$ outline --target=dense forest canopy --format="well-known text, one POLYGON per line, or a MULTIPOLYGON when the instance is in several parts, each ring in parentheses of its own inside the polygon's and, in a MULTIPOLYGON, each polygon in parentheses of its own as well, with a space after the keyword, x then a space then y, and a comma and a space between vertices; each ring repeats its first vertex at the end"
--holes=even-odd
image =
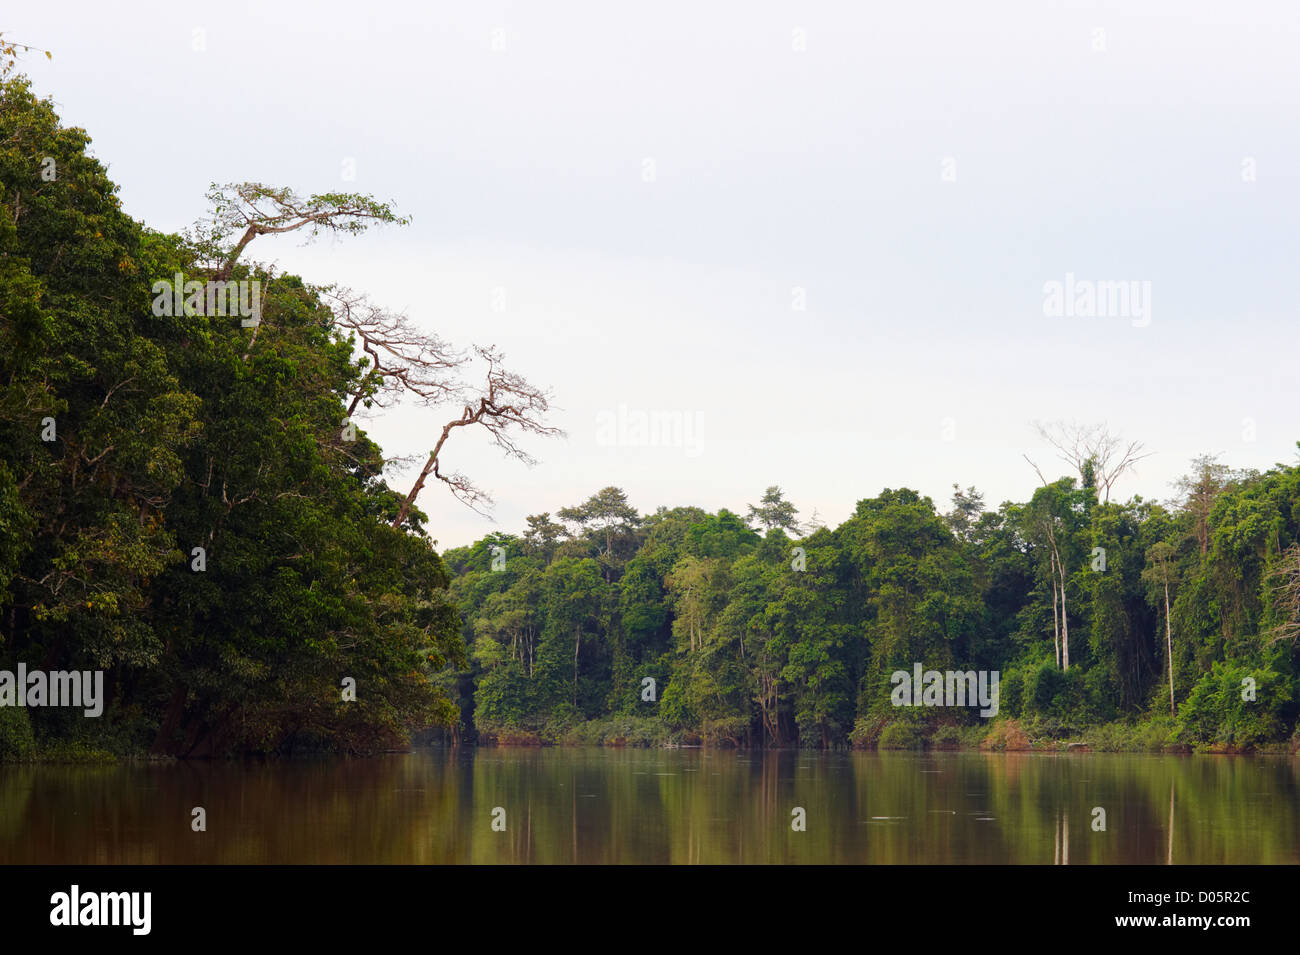
MULTIPOLYGON (((159 235, 128 218, 84 131, 61 126, 49 101, 37 100, 23 78, 0 85, 0 667, 105 670, 107 707, 99 720, 64 709, 0 708, 0 755, 23 755, 43 740, 98 751, 200 755, 314 745, 366 751, 404 743, 412 728, 446 724, 455 710, 434 679, 445 665, 463 662, 458 613, 446 596, 447 575, 413 498, 386 485, 381 451, 346 415, 390 386, 358 352, 357 335, 383 333, 295 276, 275 274, 238 257, 258 231, 251 224, 223 247, 229 212, 239 200, 262 203, 267 215, 243 220, 271 230, 294 224, 280 216, 290 206, 306 226, 357 232, 366 221, 396 221, 386 207, 360 197, 328 196, 302 200, 285 190, 245 190, 215 208, 214 227, 191 236, 159 235), (202 295, 174 310, 154 286, 179 274, 189 281, 258 283, 257 320, 205 309, 202 295), (344 680, 355 683, 355 699, 345 698, 344 680)), ((461 356, 441 356, 452 370, 461 356)))
POLYGON ((186 235, 159 234, 127 216, 84 131, 66 127, 20 76, 0 84, 0 669, 103 670, 107 699, 102 718, 86 719, 79 710, 0 707, 0 759, 44 751, 211 755, 321 747, 363 752, 399 745, 434 727, 456 740, 903 747, 1071 738, 1105 725, 1140 726, 1149 745, 1248 747, 1287 741, 1297 722, 1297 637, 1300 633, 1300 467, 1238 473, 1211 456, 1193 462, 1174 502, 1118 501, 1111 484, 1133 452, 1076 455, 1070 476, 1043 480, 1027 502, 987 507, 975 488, 957 489, 947 510, 906 487, 864 498, 838 528, 799 522, 797 506, 772 486, 740 513, 679 506, 641 515, 617 486, 529 519, 520 534, 499 533, 438 555, 417 498, 429 484, 476 508, 489 500, 472 479, 445 466, 460 429, 484 429, 508 457, 529 461, 520 437, 549 435, 547 393, 507 369, 495 347, 459 350, 354 291, 277 273, 247 255, 277 233, 347 232, 406 221, 385 204, 352 193, 305 196, 251 182, 212 189, 212 216, 186 235), (409 490, 388 485, 382 451, 351 418, 405 400, 447 409, 429 435, 430 452, 409 490), (1000 672, 1000 717, 991 723, 971 708, 900 709, 891 703, 891 673, 924 669, 1000 672), (257 290, 257 312, 207 308, 204 295, 232 284, 257 290))
POLYGON ((1014 721, 1014 733, 1049 739, 1077 738, 1088 728, 1119 721, 1143 721, 1147 745, 1247 747, 1288 738, 1296 721, 1297 587, 1300 577, 1300 468, 1280 465, 1264 474, 1233 472, 1208 456, 1194 461, 1180 500, 1166 506, 1136 497, 1124 504, 1100 499, 1097 461, 1084 457, 1078 475, 1046 483, 1027 501, 986 508, 977 490, 957 488, 946 513, 911 489, 889 489, 859 502, 853 516, 836 528, 815 527, 801 537, 794 506, 773 486, 742 516, 682 506, 639 516, 617 487, 604 488, 582 504, 532 516, 523 535, 497 534, 445 554, 472 664, 460 680, 462 724, 495 739, 684 742, 741 745, 917 745, 1006 740, 972 709, 899 709, 891 698, 891 675, 900 670, 999 671, 1001 716, 1014 721))

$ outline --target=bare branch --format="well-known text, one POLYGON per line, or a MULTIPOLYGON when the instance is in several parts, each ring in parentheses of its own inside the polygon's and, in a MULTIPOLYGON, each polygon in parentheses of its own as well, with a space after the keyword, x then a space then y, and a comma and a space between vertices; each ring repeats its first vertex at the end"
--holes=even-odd
POLYGON ((1132 441, 1125 444, 1120 436, 1111 432, 1106 424, 1090 425, 1060 421, 1049 424, 1034 422, 1037 433, 1055 449, 1061 459, 1071 465, 1079 474, 1082 485, 1087 486, 1090 479, 1103 493, 1103 501, 1107 501, 1114 484, 1139 461, 1151 455, 1140 441, 1132 441))
POLYGON ((487 430, 495 444, 509 456, 530 465, 536 462, 517 442, 516 434, 559 436, 562 431, 545 423, 550 397, 549 393, 532 385, 521 376, 506 370, 501 364, 505 356, 493 346, 474 346, 474 352, 487 366, 484 382, 475 400, 465 403, 460 417, 446 423, 420 474, 402 504, 392 526, 397 529, 405 522, 414 503, 430 475, 446 483, 457 498, 478 511, 480 505, 490 505, 490 497, 475 486, 462 474, 441 474, 441 454, 453 430, 477 425, 487 430))
POLYGON ((1284 553, 1280 562, 1270 575, 1274 600, 1281 622, 1265 633, 1270 645, 1287 639, 1293 643, 1300 639, 1300 544, 1292 544, 1284 553))
POLYGON ((1038 475, 1043 487, 1047 487, 1048 483, 1036 463, 1029 459, 1027 455, 1021 454, 1025 459, 1033 468, 1038 475))
POLYGON ((403 313, 395 313, 374 304, 364 295, 345 288, 321 290, 328 301, 337 327, 355 337, 369 368, 359 383, 347 410, 349 418, 363 402, 384 407, 396 401, 402 392, 414 395, 421 404, 432 405, 466 400, 464 387, 454 374, 468 359, 437 335, 423 332, 403 313))

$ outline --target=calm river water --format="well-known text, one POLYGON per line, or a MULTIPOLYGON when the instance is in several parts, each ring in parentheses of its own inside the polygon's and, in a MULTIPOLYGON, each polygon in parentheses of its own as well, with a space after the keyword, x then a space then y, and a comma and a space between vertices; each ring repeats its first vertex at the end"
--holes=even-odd
POLYGON ((250 763, 172 763, 95 766, 0 766, 0 863, 905 863, 1152 864, 1300 862, 1300 760, 1280 758, 948 753, 914 754, 486 748, 466 751, 430 750, 370 759, 291 760, 250 763), (191 830, 193 807, 206 810, 206 832, 191 830), (796 808, 804 810, 805 830, 795 832, 796 808))

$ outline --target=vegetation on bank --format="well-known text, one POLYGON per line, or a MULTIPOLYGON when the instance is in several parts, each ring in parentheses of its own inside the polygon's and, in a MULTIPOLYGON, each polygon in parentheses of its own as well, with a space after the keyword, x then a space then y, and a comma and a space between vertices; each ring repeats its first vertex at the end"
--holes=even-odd
POLYGON ((160 234, 127 217, 85 131, 61 126, 50 101, 37 99, 21 76, 0 83, 0 669, 102 670, 106 701, 102 717, 87 719, 77 707, 0 708, 0 758, 96 758, 102 753, 196 756, 320 747, 362 753, 405 743, 411 731, 448 723, 456 712, 436 680, 444 665, 464 662, 457 611, 446 597, 447 575, 410 493, 387 486, 382 451, 347 416, 393 397, 383 376, 358 354, 357 338, 388 317, 242 257, 251 237, 290 207, 307 211, 309 225, 359 233, 371 221, 398 221, 385 207, 361 196, 310 197, 254 186, 215 192, 213 220, 186 236, 160 234), (159 307, 155 284, 179 274, 196 284, 258 282, 259 316, 214 312, 200 299, 179 310, 159 307), (236 213, 248 224, 241 234, 229 217, 236 213), (346 680, 355 681, 355 701, 345 697, 346 680))
POLYGON ((460 698, 461 732, 505 743, 590 741, 653 745, 1042 749, 1245 752, 1291 748, 1297 720, 1297 586, 1300 570, 1300 467, 1282 464, 1264 473, 1232 471, 1211 456, 1196 459, 1174 502, 1110 501, 1099 454, 1089 453, 1075 474, 1042 484, 1028 502, 987 508, 975 489, 957 489, 946 513, 912 490, 897 489, 860 501, 854 515, 837 528, 798 526, 794 506, 774 487, 747 514, 680 507, 639 515, 619 488, 604 488, 582 504, 532 516, 523 535, 499 533, 445 553, 471 664, 446 684, 460 698), (896 707, 890 675, 920 665, 926 670, 999 672, 999 710, 987 720, 972 706, 896 707))
POLYGON ((641 515, 614 486, 581 503, 531 516, 523 534, 497 533, 439 556, 416 500, 427 481, 474 505, 485 495, 445 462, 446 442, 462 428, 483 428, 508 456, 526 459, 515 437, 548 434, 546 394, 503 368, 495 348, 466 355, 352 292, 278 273, 247 258, 250 243, 283 230, 356 232, 405 221, 369 197, 338 193, 307 197, 253 183, 213 188, 211 217, 186 235, 161 234, 128 217, 84 130, 66 127, 21 77, 0 80, 0 669, 103 670, 104 715, 88 719, 78 709, 0 707, 0 759, 386 750, 433 733, 466 743, 1025 749, 1085 744, 1093 750, 1294 750, 1300 622, 1300 468, 1282 464, 1264 473, 1233 471, 1213 457, 1196 459, 1174 502, 1110 500, 1116 474, 1106 433, 1087 435, 1064 477, 1042 481, 1028 501, 988 507, 975 489, 958 490, 946 510, 909 488, 865 497, 842 525, 799 524, 797 508, 773 487, 745 515, 681 505, 641 515), (383 453, 352 417, 406 398, 455 411, 430 431, 430 454, 409 490, 389 486, 383 453), (890 701, 892 672, 928 669, 1000 673, 999 716, 986 721, 972 707, 899 709, 890 701), (159 310, 155 284, 177 275, 201 283, 258 283, 257 321, 195 307, 159 310), (472 358, 487 370, 474 385, 461 376, 472 358))

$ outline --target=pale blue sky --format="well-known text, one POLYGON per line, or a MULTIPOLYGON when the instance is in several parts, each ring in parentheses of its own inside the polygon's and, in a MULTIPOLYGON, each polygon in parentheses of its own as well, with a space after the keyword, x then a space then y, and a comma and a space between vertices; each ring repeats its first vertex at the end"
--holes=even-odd
MULTIPOLYGON (((1117 492, 1163 498, 1192 454, 1220 451, 1229 464, 1262 468, 1295 458, 1300 390, 1294 369, 1300 184, 1300 8, 1288 3, 654 3, 379 3, 55 3, 6 9, 4 35, 54 51, 24 62, 39 92, 53 96, 66 123, 87 127, 131 214, 157 228, 180 229, 202 214, 209 181, 259 180, 308 192, 349 188, 394 201, 413 225, 303 248, 296 238, 260 239, 249 252, 313 281, 351 284, 456 342, 496 343, 532 381, 552 386, 567 439, 529 443, 541 464, 530 471, 474 439, 453 441, 445 462, 476 477, 496 496, 498 528, 519 531, 525 515, 578 502, 603 485, 620 484, 642 510, 681 503, 741 510, 776 482, 802 510, 836 524, 884 486, 913 486, 945 506, 952 481, 979 486, 990 502, 1027 497, 1037 480, 1021 454, 1050 462, 1030 426, 1033 419, 1103 420, 1156 451, 1117 492), (1043 284, 1076 279, 1151 282, 1151 320, 1045 317, 1043 284), (689 415, 700 424, 698 455, 683 448, 603 446, 597 416, 620 408, 689 415), (806 311, 792 310, 793 288, 805 289, 806 311), (493 289, 505 289, 505 311, 493 310, 493 289)), ((427 451, 443 416, 410 409, 365 423, 390 453, 427 451)), ((434 487, 420 501, 442 546, 468 543, 494 527, 434 487)))

